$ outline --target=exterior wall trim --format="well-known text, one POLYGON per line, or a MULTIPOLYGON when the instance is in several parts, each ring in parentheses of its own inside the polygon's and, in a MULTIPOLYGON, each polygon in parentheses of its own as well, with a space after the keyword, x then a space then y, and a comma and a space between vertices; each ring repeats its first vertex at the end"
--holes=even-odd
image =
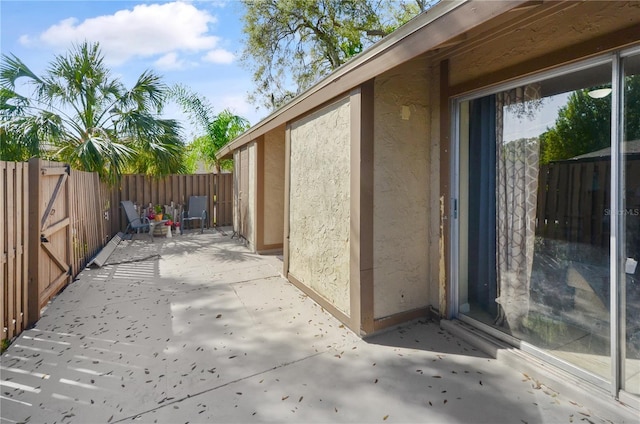
POLYGON ((260 249, 256 251, 256 253, 261 254, 267 254, 282 251, 283 247, 282 243, 278 244, 272 244, 262 245, 260 249))
POLYGON ((256 189, 255 202, 255 217, 256 221, 255 230, 255 251, 265 250, 264 241, 264 225, 265 201, 264 197, 265 171, 265 143, 264 134, 256 140, 256 146, 257 150, 256 155, 256 178, 255 185, 256 189))
POLYGON ((296 277, 289 273, 286 274, 287 280, 299 289, 340 321, 344 323, 353 331, 357 334, 359 333, 357 328, 353 328, 351 318, 335 307, 327 300, 305 284, 299 281, 296 277))
POLYGON ((435 49, 485 21, 527 3, 527 0, 493 1, 452 0, 444 1, 419 17, 413 20, 369 49, 347 63, 298 96, 289 103, 273 113, 221 149, 216 156, 220 159, 228 157, 236 149, 261 135, 338 96, 390 69, 419 55, 435 49))
POLYGON ((283 269, 282 273, 284 276, 288 276, 289 270, 290 225, 290 186, 291 174, 290 170, 291 160, 291 125, 287 124, 285 131, 285 171, 284 178, 285 176, 284 191, 284 219, 283 242, 283 269))
POLYGON ((450 110, 449 67, 449 61, 446 59, 440 62, 440 147, 440 239, 439 248, 440 252, 439 275, 439 309, 441 316, 449 316, 451 312, 451 301, 450 297, 451 283, 451 226, 451 204, 453 200, 451 194, 451 146, 450 127, 451 123, 450 110))
POLYGON ((374 102, 374 85, 372 79, 357 89, 352 90, 350 97, 351 145, 350 152, 351 170, 350 193, 350 217, 351 221, 350 242, 350 310, 352 326, 358 329, 357 332, 366 334, 374 331, 373 251, 373 144, 374 102))
POLYGON ((376 319, 374 322, 374 326, 373 330, 376 332, 401 324, 417 319, 425 318, 429 318, 431 312, 428 307, 422 307, 414 310, 406 311, 389 316, 376 319))

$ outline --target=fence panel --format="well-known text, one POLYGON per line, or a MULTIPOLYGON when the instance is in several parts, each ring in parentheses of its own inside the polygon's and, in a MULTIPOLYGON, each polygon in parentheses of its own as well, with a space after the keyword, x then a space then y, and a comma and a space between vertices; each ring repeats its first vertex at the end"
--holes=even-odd
POLYGON ((139 208, 145 208, 152 204, 169 205, 173 202, 177 210, 181 211, 187 206, 190 196, 209 196, 208 208, 210 220, 209 225, 232 225, 230 205, 232 201, 231 191, 228 187, 232 182, 232 174, 221 174, 219 177, 225 192, 216 192, 216 174, 211 174, 172 175, 159 179, 140 174, 124 175, 121 179, 119 185, 112 190, 110 215, 117 221, 117 225, 110 225, 112 235, 118 231, 122 231, 126 228, 127 222, 125 215, 120 209, 120 201, 125 200, 131 201, 139 208), (223 212, 224 220, 219 219, 220 203, 224 204, 223 212), (114 203, 118 208, 116 213, 113 209, 114 203), (118 229, 113 232, 114 228, 118 229))
POLYGON ((85 266, 90 259, 97 254, 110 238, 110 234, 105 227, 105 205, 98 174, 73 170, 70 177, 71 189, 71 222, 72 266, 73 275, 77 275, 85 266))
POLYGON ((610 175, 610 164, 608 159, 578 162, 574 161, 558 162, 542 166, 539 174, 537 223, 536 234, 541 237, 606 247, 609 242, 609 223, 606 211, 609 207, 610 191, 609 187, 610 175))
POLYGON ((28 303, 28 231, 29 189, 28 164, 24 163, 4 162, 0 161, 0 243, 2 247, 0 274, 0 316, 2 327, 1 339, 11 339, 19 334, 28 325, 26 320, 28 303))
POLYGON ((221 226, 233 226, 233 174, 219 174, 217 177, 215 192, 216 190, 216 225, 221 226))
POLYGON ((125 175, 118 186, 111 187, 99 181, 97 174, 73 170, 61 163, 33 159, 28 163, 0 162, 0 284, 0 316, 2 328, 1 339, 12 339, 39 319, 41 307, 86 266, 87 262, 100 251, 112 236, 126 227, 126 219, 120 209, 120 200, 131 200, 142 207, 153 204, 185 206, 190 196, 205 195, 209 197, 210 225, 232 225, 233 174, 173 175, 160 180, 142 175, 125 175))

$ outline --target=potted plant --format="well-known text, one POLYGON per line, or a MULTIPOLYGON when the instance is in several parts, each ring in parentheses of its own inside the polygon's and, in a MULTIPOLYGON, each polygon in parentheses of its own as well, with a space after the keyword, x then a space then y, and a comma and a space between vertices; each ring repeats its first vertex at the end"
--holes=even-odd
POLYGON ((164 219, 166 220, 165 225, 166 226, 170 226, 172 231, 174 230, 178 230, 176 229, 179 228, 180 224, 179 222, 175 221, 172 215, 167 213, 168 214, 164 214, 164 219))
POLYGON ((163 210, 162 206, 158 204, 159 205, 155 205, 154 208, 155 218, 154 216, 155 221, 161 221, 163 218, 163 210))

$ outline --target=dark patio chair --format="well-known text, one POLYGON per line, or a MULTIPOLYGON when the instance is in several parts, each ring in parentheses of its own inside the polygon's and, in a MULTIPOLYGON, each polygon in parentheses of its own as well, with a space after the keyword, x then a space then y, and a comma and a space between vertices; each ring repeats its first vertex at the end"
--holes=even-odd
POLYGON ((126 215, 128 222, 128 224, 125 230, 125 235, 130 230, 136 230, 136 233, 140 233, 141 230, 146 230, 150 232, 150 220, 146 217, 140 217, 133 204, 131 201, 121 201, 121 205, 126 215))
POLYGON ((208 196, 190 196, 188 204, 188 210, 183 211, 180 224, 180 233, 183 234, 184 226, 186 222, 197 220, 200 220, 201 224, 201 233, 203 233, 205 226, 209 227, 207 221, 208 215, 207 210, 208 196))

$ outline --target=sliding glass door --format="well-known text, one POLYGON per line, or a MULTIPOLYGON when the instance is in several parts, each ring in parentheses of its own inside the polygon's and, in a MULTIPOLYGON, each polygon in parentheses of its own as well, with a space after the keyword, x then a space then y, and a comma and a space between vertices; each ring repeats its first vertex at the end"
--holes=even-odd
POLYGON ((640 394, 640 54, 637 49, 548 74, 458 100, 456 112, 457 144, 456 184, 457 216, 456 224, 454 308, 459 317, 615 392, 619 390, 637 401, 640 394))
MULTIPOLYGON (((525 343, 606 385, 612 381, 611 296, 611 195, 612 61, 604 60, 592 65, 534 80, 458 102, 459 189, 457 307, 459 314, 525 343)), ((638 356, 632 345, 637 335, 629 337, 627 353, 638 356)), ((637 362, 629 362, 628 373, 638 376, 637 362)), ((628 305, 638 305, 638 300, 627 295, 628 305)), ((637 184, 640 175, 630 178, 637 184)), ((638 224, 629 220, 626 225, 638 224)))
POLYGON ((624 250, 622 263, 623 271, 620 283, 621 325, 624 330, 620 332, 623 347, 621 356, 624 360, 622 368, 622 387, 629 393, 640 395, 640 268, 638 264, 640 260, 640 54, 623 58, 622 65, 623 76, 622 83, 622 108, 623 130, 621 151, 624 175, 623 182, 623 208, 620 215, 623 220, 624 236, 624 250))

